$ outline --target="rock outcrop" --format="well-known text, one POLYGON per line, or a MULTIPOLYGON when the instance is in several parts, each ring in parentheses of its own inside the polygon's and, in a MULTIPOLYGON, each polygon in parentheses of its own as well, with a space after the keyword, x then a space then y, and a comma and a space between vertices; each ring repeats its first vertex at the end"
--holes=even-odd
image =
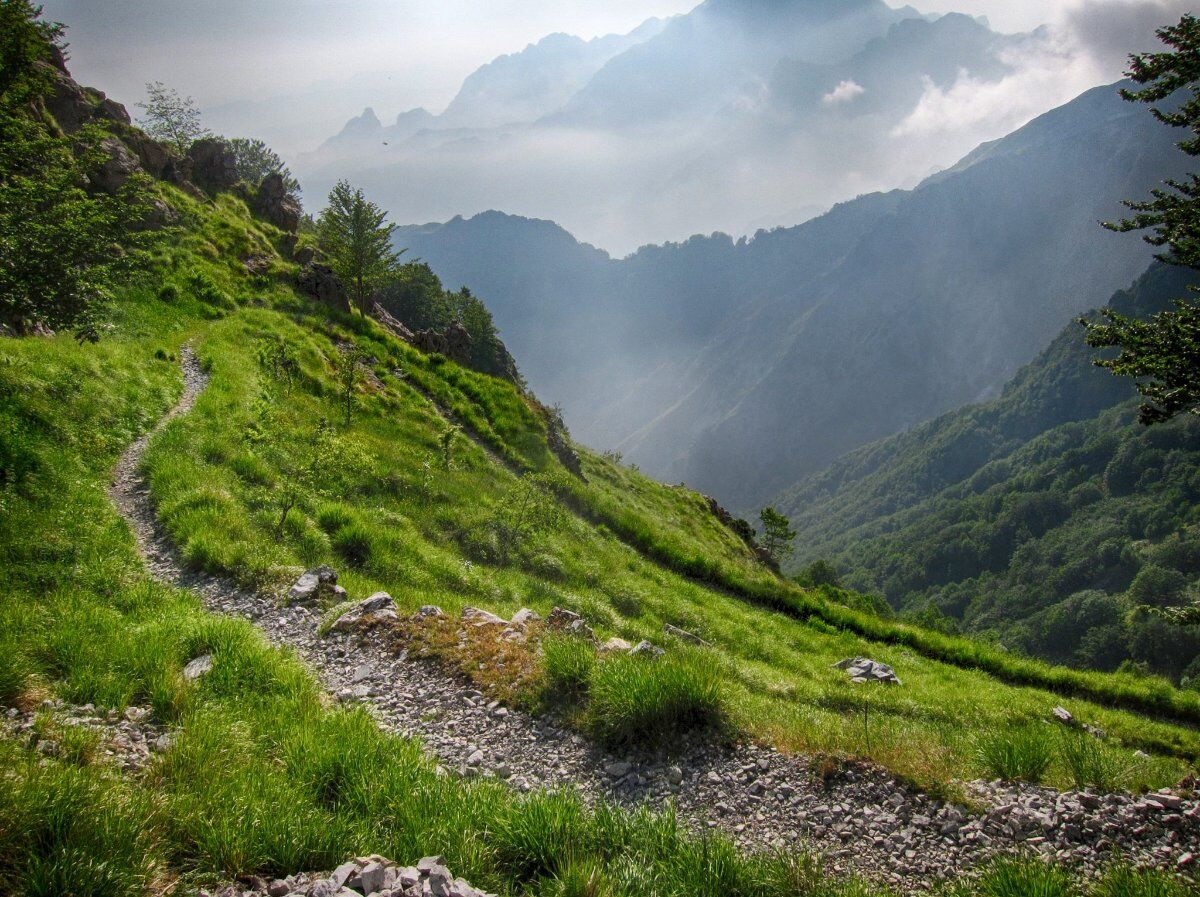
POLYGON ((239 181, 236 158, 223 141, 212 138, 204 138, 194 142, 186 154, 192 163, 191 180, 200 188, 210 193, 231 189, 239 181))
POLYGON ((315 262, 311 262, 302 268, 297 278, 297 288, 307 295, 337 310, 349 310, 349 302, 345 288, 329 266, 315 262))
POLYGON ((860 683, 878 682, 890 685, 898 685, 902 684, 892 668, 886 664, 862 657, 844 659, 833 666, 845 671, 851 682, 860 683))
POLYGON ((295 234, 298 230, 302 212, 300 205, 289 192, 283 176, 274 172, 263 179, 253 196, 251 204, 252 210, 265 220, 288 233, 295 234))
POLYGON ((269 881, 257 876, 242 877, 238 884, 210 892, 201 890, 200 897, 348 897, 360 895, 365 897, 495 897, 475 888, 464 879, 455 877, 445 865, 445 859, 440 856, 424 857, 413 866, 403 866, 377 854, 347 861, 329 873, 299 874, 269 881))

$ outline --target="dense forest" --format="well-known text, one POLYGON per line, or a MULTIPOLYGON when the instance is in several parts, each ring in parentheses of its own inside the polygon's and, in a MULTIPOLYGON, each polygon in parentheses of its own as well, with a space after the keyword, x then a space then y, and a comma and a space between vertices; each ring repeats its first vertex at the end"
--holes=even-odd
MULTIPOLYGON (((823 557, 838 569, 846 586, 882 594, 900 614, 934 627, 986 636, 1008 648, 1083 667, 1145 670, 1200 685, 1200 631, 1174 626, 1144 608, 1183 603, 1195 596, 1200 569, 1200 420, 1188 415, 1150 429, 1139 424, 1133 384, 1097 369, 1076 325, 1070 325, 1036 361, 1022 369, 997 399, 957 411, 851 454, 787 494, 779 505, 792 514, 800 534, 794 564, 801 567, 823 557)), ((1118 312, 1144 317, 1169 307, 1195 274, 1157 265, 1108 304, 1118 312)))

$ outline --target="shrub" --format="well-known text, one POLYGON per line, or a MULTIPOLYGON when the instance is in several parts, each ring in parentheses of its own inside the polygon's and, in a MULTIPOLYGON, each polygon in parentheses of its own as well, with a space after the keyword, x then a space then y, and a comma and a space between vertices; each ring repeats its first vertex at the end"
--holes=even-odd
POLYGON ((177 302, 180 297, 180 290, 174 283, 165 283, 160 288, 157 293, 159 300, 168 303, 172 303, 177 302))
POLYGON ((567 636, 554 636, 544 640, 542 644, 543 655, 542 662, 544 675, 543 700, 550 704, 576 700, 587 693, 597 662, 596 649, 585 639, 567 636))
POLYGON ((1053 758, 1053 747, 1044 725, 1036 725, 1021 728, 1003 729, 985 733, 977 740, 977 756, 989 775, 1010 781, 1019 780, 1036 783, 1041 781, 1053 758))
POLYGON ((1140 869, 1121 863, 1110 868, 1096 883, 1090 891, 1090 897, 1179 897, 1192 892, 1183 883, 1173 878, 1166 872, 1153 869, 1140 869))
POLYGON ((719 683, 719 670, 713 663, 690 652, 682 652, 657 660, 640 656, 618 655, 599 663, 591 678, 591 696, 586 719, 587 726, 594 736, 608 745, 661 746, 685 731, 722 727, 725 718, 719 683))
POLYGON ((561 582, 566 578, 566 571, 561 561, 552 554, 543 552, 532 555, 526 562, 527 569, 534 574, 543 578, 561 582))

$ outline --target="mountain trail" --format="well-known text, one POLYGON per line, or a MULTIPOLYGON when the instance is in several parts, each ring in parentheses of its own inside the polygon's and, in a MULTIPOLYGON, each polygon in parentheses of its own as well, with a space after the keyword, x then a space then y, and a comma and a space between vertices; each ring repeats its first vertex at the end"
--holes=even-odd
POLYGON ((384 729, 419 740, 445 769, 464 775, 494 775, 519 792, 545 788, 577 788, 587 800, 664 809, 673 804, 680 821, 696 832, 722 830, 746 850, 817 848, 824 856, 829 872, 857 872, 906 892, 925 890, 942 877, 959 874, 996 854, 1028 849, 1094 871, 1118 849, 1128 860, 1185 868, 1200 851, 1200 802, 1168 794, 1099 796, 974 782, 976 799, 992 807, 983 815, 914 791, 875 765, 785 755, 757 743, 723 744, 698 738, 678 745, 673 756, 619 755, 605 751, 552 720, 531 716, 489 700, 469 683, 428 662, 397 655, 378 633, 318 635, 319 615, 303 607, 280 607, 273 598, 244 590, 223 578, 189 570, 159 521, 140 463, 154 434, 193 406, 209 380, 190 346, 181 351, 184 387, 180 400, 155 427, 128 447, 114 469, 110 497, 130 526, 150 573, 161 581, 197 592, 211 611, 252 620, 273 644, 296 651, 338 701, 364 705, 384 729))

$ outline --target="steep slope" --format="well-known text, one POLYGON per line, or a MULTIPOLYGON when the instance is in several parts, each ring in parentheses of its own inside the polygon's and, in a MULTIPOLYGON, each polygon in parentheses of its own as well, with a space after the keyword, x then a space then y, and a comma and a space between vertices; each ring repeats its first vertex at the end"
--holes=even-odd
POLYGON ((862 197, 806 224, 735 242, 719 235, 645 249, 622 261, 607 261, 548 228, 496 215, 399 232, 397 240, 427 260, 449 284, 469 279, 487 300, 540 395, 564 405, 568 420, 583 441, 620 448, 655 476, 693 483, 737 507, 749 508, 849 450, 991 393, 1051 339, 1068 318, 1136 277, 1151 254, 1138 240, 1103 231, 1095 222, 1120 215, 1119 198, 1139 195, 1183 165, 1167 131, 1109 87, 1096 89, 972 155, 914 190, 862 197), (488 244, 504 240, 503 273, 488 244))
MULTIPOLYGON (((954 412, 849 455, 785 493, 778 504, 798 522, 797 565, 821 556, 833 560, 853 586, 883 594, 893 605, 916 613, 932 606, 970 631, 991 633, 1006 644, 1063 662, 1110 669, 1129 659, 1174 676, 1196 674, 1189 666, 1200 650, 1197 634, 1156 621, 1127 619, 1133 605, 1181 602, 1199 572, 1196 523, 1200 522, 1200 427, 1193 419, 1150 430, 1137 425, 1131 384, 1094 367, 1078 327, 1073 324, 1008 384, 998 399, 954 412)), ((1195 278, 1191 271, 1155 266, 1109 305, 1139 318, 1168 307, 1195 278)))

